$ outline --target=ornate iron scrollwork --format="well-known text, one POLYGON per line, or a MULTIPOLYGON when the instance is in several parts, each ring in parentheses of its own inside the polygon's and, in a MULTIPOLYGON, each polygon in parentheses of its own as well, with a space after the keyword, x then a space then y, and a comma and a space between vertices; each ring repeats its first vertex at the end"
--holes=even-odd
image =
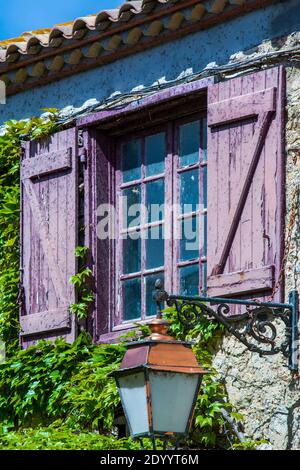
POLYGON ((279 303, 250 301, 235 299, 169 295, 164 290, 161 280, 157 280, 155 286, 156 290, 153 295, 160 316, 164 301, 169 306, 174 306, 181 324, 188 330, 194 328, 202 317, 219 322, 224 325, 227 331, 234 336, 252 352, 256 352, 260 355, 274 355, 280 353, 289 358, 289 368, 295 372, 298 368, 298 330, 297 326, 299 313, 299 299, 297 291, 291 291, 288 304, 279 303), (244 313, 232 314, 232 305, 241 305, 244 313))

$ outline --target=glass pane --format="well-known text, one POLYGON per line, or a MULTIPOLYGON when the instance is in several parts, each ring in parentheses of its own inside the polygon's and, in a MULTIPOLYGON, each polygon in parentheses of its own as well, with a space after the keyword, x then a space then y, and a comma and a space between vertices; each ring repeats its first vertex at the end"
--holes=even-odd
POLYGON ((143 434, 149 432, 148 408, 147 401, 147 395, 145 375, 144 372, 137 372, 137 373, 120 376, 118 379, 119 385, 119 391, 124 409, 126 409, 126 413, 130 428, 130 434, 135 435, 143 434))
POLYGON ((146 184, 146 202, 148 217, 148 222, 152 222, 164 219, 164 212, 163 208, 164 200, 164 179, 159 179, 159 180, 146 184))
POLYGON ((146 232, 146 238, 145 242, 146 248, 146 269, 151 269, 164 266, 164 247, 163 230, 163 226, 150 227, 146 232))
POLYGON ((171 430, 176 433, 180 433, 185 434, 190 416, 192 406, 195 401, 198 388, 198 376, 195 374, 190 374, 161 371, 149 369, 149 379, 151 398, 151 405, 153 420, 153 433, 166 433, 171 430))
POLYGON ((196 121, 180 126, 179 151, 179 163, 180 167, 187 166, 198 162, 199 160, 200 134, 199 121, 196 121))
POLYGON ((196 265, 188 266, 180 268, 180 294, 183 295, 199 295, 199 268, 198 264, 194 264, 196 265))
POLYGON ((193 217, 191 218, 186 218, 181 221, 181 228, 180 251, 180 261, 185 261, 199 258, 200 247, 199 246, 199 217, 193 217))
POLYGON ((188 213, 194 211, 196 211, 199 205, 199 170, 186 171, 180 175, 180 197, 181 213, 188 213))
POLYGON ((124 183, 138 179, 141 177, 141 140, 133 140, 126 143, 122 145, 122 163, 123 181, 124 183))
POLYGON ((127 234, 127 238, 123 240, 123 274, 134 273, 141 271, 141 247, 140 232, 131 232, 127 234))
POLYGON ((128 228, 140 225, 141 221, 141 189, 140 184, 123 190, 122 193, 123 215, 123 228, 128 228))
POLYGON ((166 153, 165 133, 161 133, 150 136, 145 139, 145 172, 146 176, 150 176, 159 174, 164 172, 164 161, 166 153))
POLYGON ((164 279, 164 275, 161 273, 157 274, 151 275, 145 277, 146 291, 146 316, 152 316, 156 315, 157 311, 156 310, 156 304, 153 300, 153 293, 155 290, 155 283, 157 279, 165 280, 164 279))
POLYGON ((141 282, 140 278, 130 279, 122 282, 123 292, 123 304, 124 320, 130 320, 137 319, 141 317, 141 282))

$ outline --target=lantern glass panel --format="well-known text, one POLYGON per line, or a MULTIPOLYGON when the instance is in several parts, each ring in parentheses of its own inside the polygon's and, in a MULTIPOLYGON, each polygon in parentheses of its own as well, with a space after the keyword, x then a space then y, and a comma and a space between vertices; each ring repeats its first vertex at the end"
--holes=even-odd
POLYGON ((186 434, 188 422, 194 402, 196 393, 198 392, 199 378, 199 374, 189 374, 158 371, 151 370, 149 373, 153 426, 153 433, 162 433, 169 432, 186 434))
POLYGON ((127 417, 131 435, 148 434, 149 430, 148 409, 147 404, 146 389, 145 376, 143 372, 139 372, 121 376, 118 379, 119 392, 121 397, 123 408, 127 417))

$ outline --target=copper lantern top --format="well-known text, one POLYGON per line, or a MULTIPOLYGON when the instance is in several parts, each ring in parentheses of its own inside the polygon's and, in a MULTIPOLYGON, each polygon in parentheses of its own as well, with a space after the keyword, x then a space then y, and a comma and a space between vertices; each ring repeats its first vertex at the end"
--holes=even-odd
POLYGON ((128 343, 126 352, 118 372, 120 374, 126 373, 134 369, 147 368, 169 372, 176 372, 190 374, 203 374, 209 372, 200 367, 191 348, 191 343, 181 341, 177 341, 172 337, 168 335, 169 322, 160 318, 155 318, 149 325, 151 331, 151 335, 143 341, 128 343))

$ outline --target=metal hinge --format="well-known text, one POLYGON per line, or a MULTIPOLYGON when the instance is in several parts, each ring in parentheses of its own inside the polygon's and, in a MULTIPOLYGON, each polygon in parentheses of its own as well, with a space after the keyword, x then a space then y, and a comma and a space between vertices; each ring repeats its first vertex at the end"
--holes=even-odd
POLYGON ((78 130, 77 137, 77 143, 78 147, 83 147, 84 145, 84 141, 83 130, 78 130))
POLYGON ((78 152, 78 157, 81 164, 86 165, 87 161, 87 152, 85 148, 83 147, 84 148, 80 148, 78 152))
POLYGON ((20 282, 18 288, 17 304, 22 308, 23 304, 24 304, 25 296, 25 291, 24 287, 20 282))
POLYGON ((84 139, 83 130, 78 130, 77 144, 78 148, 78 157, 81 164, 86 165, 87 161, 87 152, 85 147, 84 146, 84 139))

